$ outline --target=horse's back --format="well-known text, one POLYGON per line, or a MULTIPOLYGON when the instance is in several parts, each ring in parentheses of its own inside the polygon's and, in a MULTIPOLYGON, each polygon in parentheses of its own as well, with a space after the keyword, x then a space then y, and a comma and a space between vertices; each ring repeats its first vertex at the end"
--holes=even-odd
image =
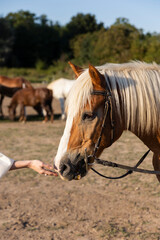
POLYGON ((32 88, 32 86, 29 81, 28 81, 22 77, 9 78, 9 77, 4 76, 0 76, 0 84, 4 86, 12 88, 12 87, 14 88, 18 87, 16 88, 23 88, 27 87, 32 88))
POLYGON ((53 91, 51 89, 45 88, 39 88, 35 89, 35 96, 42 96, 44 98, 53 98, 52 94, 53 96, 53 91))
POLYGON ((53 99, 53 95, 52 90, 45 88, 37 88, 35 89, 34 90, 34 94, 33 98, 34 96, 34 100, 36 103, 45 104, 51 104, 53 99))
POLYGON ((26 98, 27 96, 31 96, 35 95, 35 89, 25 88, 23 89, 21 89, 14 94, 13 97, 14 98, 26 98))
POLYGON ((58 98, 58 99, 61 98, 66 98, 70 90, 73 85, 73 84, 75 81, 76 80, 71 80, 63 78, 59 78, 61 79, 58 79, 54 81, 53 81, 46 87, 49 89, 53 90, 53 97, 58 98))

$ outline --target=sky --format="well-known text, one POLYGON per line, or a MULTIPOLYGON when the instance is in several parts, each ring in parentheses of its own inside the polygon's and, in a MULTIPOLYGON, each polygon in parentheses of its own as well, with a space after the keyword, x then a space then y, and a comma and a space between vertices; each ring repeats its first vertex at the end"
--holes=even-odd
POLYGON ((70 21, 72 17, 77 15, 77 13, 81 13, 85 14, 89 13, 96 16, 97 23, 103 22, 105 27, 109 27, 115 22, 116 18, 123 17, 128 18, 130 23, 136 27, 136 28, 143 29, 145 33, 148 32, 152 33, 155 32, 160 33, 160 0, 0 0, 0 16, 4 17, 10 12, 16 12, 20 10, 27 10, 34 13, 38 16, 45 14, 49 20, 53 20, 53 23, 57 22, 61 25, 64 25, 70 21))

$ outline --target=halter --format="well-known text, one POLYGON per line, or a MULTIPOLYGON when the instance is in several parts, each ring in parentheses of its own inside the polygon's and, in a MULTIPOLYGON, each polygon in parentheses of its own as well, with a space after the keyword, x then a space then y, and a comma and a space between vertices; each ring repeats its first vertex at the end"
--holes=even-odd
POLYGON ((114 132, 115 126, 113 116, 112 96, 112 95, 109 89, 104 90, 106 91, 102 91, 96 90, 91 92, 91 95, 99 95, 104 96, 105 100, 104 111, 104 116, 101 128, 100 134, 94 148, 93 153, 92 155, 88 155, 87 157, 87 149, 85 149, 85 156, 84 160, 86 164, 86 171, 88 171, 88 166, 91 165, 91 166, 95 163, 94 162, 105 166, 114 167, 115 167, 128 170, 126 173, 120 176, 116 177, 109 177, 102 174, 98 172, 98 171, 91 167, 91 168, 94 172, 103 177, 109 179, 119 179, 124 177, 134 172, 139 172, 151 174, 160 174, 160 171, 154 171, 142 169, 138 168, 138 167, 143 161, 146 157, 150 151, 149 149, 141 158, 134 167, 132 167, 107 161, 105 160, 98 159, 96 156, 96 154, 100 146, 101 141, 104 129, 105 129, 105 125, 108 114, 109 113, 110 114, 111 134, 110 144, 108 147, 112 145, 114 141, 114 132), (88 162, 89 158, 93 158, 94 160, 93 164, 88 162))
POLYGON ((104 112, 104 116, 101 128, 100 134, 96 144, 95 145, 95 146, 92 157, 95 157, 98 149, 100 145, 102 137, 103 132, 105 128, 106 119, 107 119, 108 112, 110 112, 110 116, 111 132, 111 136, 110 145, 108 147, 112 145, 114 140, 114 122, 113 118, 112 103, 111 99, 112 97, 111 93, 108 89, 105 91, 94 91, 90 94, 93 95, 100 95, 104 96, 105 100, 104 112))
MULTIPOLYGON (((112 96, 110 91, 111 90, 107 89, 104 91, 96 90, 91 92, 91 95, 99 95, 104 96, 105 103, 104 106, 104 115, 101 128, 100 134, 94 148, 93 153, 92 155, 87 156, 86 155, 87 159, 84 159, 88 162, 89 157, 90 158, 94 158, 95 161, 96 157, 96 154, 99 148, 101 141, 104 129, 105 129, 105 125, 108 113, 109 112, 110 112, 110 116, 111 132, 111 136, 110 145, 107 147, 111 146, 114 140, 114 122, 113 118, 112 103, 112 99, 111 101, 112 96)), ((86 148, 85 151, 86 153, 86 148)), ((89 162, 88 165, 90 164, 89 162)))

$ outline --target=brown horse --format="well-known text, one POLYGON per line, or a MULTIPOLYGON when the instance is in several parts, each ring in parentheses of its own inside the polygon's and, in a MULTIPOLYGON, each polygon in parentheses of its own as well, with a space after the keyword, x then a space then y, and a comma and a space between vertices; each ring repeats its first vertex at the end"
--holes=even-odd
POLYGON ((32 88, 32 86, 29 81, 28 81, 21 77, 11 78, 6 77, 4 76, 0 76, 0 115, 3 116, 2 105, 2 101, 3 103, 4 96, 12 97, 16 91, 17 91, 23 88, 32 88))
POLYGON ((53 115, 52 102, 53 98, 52 93, 53 95, 52 90, 50 90, 46 88, 36 88, 38 89, 30 88, 25 88, 27 89, 22 89, 16 92, 13 97, 9 106, 9 116, 11 120, 14 120, 15 119, 16 111, 17 106, 20 105, 20 116, 19 121, 26 121, 25 110, 23 109, 27 106, 31 106, 34 107, 35 110, 40 112, 42 107, 43 111, 44 109, 46 114, 45 117, 44 122, 47 122, 50 114, 51 118, 51 122, 53 122, 53 115))
MULTIPOLYGON (((148 64, 140 62, 132 62, 124 64, 107 64, 99 67, 89 66, 89 69, 84 70, 70 63, 70 64, 78 78, 72 88, 67 99, 67 118, 65 130, 60 142, 57 154, 54 160, 54 164, 61 177, 66 180, 79 179, 87 174, 94 160, 94 156, 99 157, 103 150, 113 144, 121 135, 123 131, 128 130, 135 134, 153 153, 153 166, 156 171, 160 171, 160 84, 160 66, 155 64, 148 64)), ((160 175, 157 175, 158 180, 160 181, 160 175)))

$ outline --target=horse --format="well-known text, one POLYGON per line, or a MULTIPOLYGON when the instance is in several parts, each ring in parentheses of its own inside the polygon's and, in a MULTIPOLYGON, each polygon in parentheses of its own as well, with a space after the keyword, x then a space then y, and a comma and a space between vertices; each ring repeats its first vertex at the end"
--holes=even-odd
MULTIPOLYGON (((108 63, 104 65, 96 67, 89 65, 89 68, 85 70, 71 63, 70 64, 77 77, 77 79, 69 93, 66 103, 67 111, 67 117, 65 129, 60 141, 56 156, 54 159, 54 165, 62 179, 67 180, 80 179, 86 175, 92 166, 94 159, 100 156, 104 149, 110 147, 114 142, 118 140, 124 131, 130 131, 136 135, 153 153, 153 166, 155 171, 160 171, 160 127, 159 123, 160 117, 160 66, 155 63, 151 64, 135 61, 127 63, 119 64, 114 64, 108 63)), ((160 182, 160 176, 157 172, 157 178, 160 182)))
POLYGON ((53 91, 46 88, 36 88, 38 89, 30 88, 26 88, 20 90, 15 93, 8 108, 9 108, 9 116, 10 120, 14 120, 15 119, 16 111, 17 106, 20 105, 20 116, 19 121, 21 121, 25 122, 26 120, 25 112, 24 108, 27 106, 32 106, 37 112, 41 113, 41 109, 44 109, 46 114, 44 120, 44 122, 47 122, 50 114, 50 119, 52 123, 54 118, 52 106, 53 95, 52 92, 53 91))
POLYGON ((11 78, 3 76, 0 76, 0 115, 3 116, 2 105, 3 99, 4 101, 4 96, 12 97, 16 91, 17 91, 23 88, 32 88, 32 86, 29 81, 28 81, 25 79, 21 77, 11 78))
POLYGON ((63 78, 60 78, 56 80, 51 82, 47 87, 47 88, 52 90, 53 92, 53 97, 59 100, 60 101, 61 111, 61 119, 64 120, 66 119, 66 117, 64 105, 65 100, 70 90, 73 85, 73 84, 75 81, 76 80, 71 80, 63 78))

